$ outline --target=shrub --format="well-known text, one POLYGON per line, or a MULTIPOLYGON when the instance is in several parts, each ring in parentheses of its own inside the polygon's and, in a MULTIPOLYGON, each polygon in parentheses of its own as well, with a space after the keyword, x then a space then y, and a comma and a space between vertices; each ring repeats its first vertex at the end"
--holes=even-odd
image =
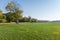
POLYGON ((0 23, 6 23, 7 22, 6 19, 0 19, 0 23))

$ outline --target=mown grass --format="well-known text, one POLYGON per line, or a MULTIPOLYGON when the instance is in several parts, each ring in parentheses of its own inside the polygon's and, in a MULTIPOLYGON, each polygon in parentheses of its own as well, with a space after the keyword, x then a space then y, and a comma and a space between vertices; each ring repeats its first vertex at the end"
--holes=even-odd
POLYGON ((0 24, 0 40, 60 40, 60 23, 56 22, 57 23, 51 22, 49 23, 27 23, 13 24, 0 24))

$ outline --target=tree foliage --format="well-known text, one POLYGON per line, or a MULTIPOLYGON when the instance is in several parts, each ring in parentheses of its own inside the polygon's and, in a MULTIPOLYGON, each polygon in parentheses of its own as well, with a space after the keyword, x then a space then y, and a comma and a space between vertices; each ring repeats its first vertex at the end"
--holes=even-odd
POLYGON ((12 12, 14 11, 14 8, 12 3, 8 3, 6 7, 6 10, 12 12))
POLYGON ((11 2, 7 4, 9 5, 6 6, 6 10, 10 11, 9 12, 7 15, 7 18, 11 21, 18 20, 19 21, 22 17, 22 13, 23 11, 19 8, 14 6, 16 5, 12 3, 14 2, 11 2))
POLYGON ((0 19, 4 18, 3 17, 3 14, 1 9, 0 11, 0 19))

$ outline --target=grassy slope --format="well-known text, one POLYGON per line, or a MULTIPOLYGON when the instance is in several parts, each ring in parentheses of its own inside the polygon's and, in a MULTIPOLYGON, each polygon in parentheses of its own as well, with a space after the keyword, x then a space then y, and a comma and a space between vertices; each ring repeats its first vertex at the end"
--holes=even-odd
POLYGON ((21 24, 0 24, 0 40, 60 40, 60 23, 23 23, 21 24))

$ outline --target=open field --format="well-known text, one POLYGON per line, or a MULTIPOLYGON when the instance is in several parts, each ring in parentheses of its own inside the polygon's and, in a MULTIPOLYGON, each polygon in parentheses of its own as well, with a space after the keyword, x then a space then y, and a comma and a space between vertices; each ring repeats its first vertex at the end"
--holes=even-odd
POLYGON ((60 40, 60 23, 56 22, 57 23, 52 22, 54 23, 51 22, 49 23, 27 23, 13 24, 0 24, 0 40, 60 40))

